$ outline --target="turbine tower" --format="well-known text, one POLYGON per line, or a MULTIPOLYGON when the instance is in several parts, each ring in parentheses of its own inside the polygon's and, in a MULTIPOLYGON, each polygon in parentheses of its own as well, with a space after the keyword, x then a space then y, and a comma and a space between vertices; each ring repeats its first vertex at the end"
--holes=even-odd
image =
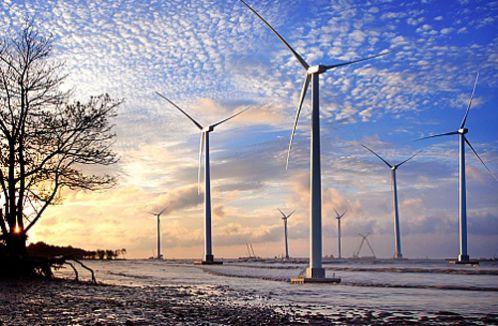
POLYGON ((418 152, 413 155, 407 159, 398 164, 394 165, 388 162, 378 154, 371 149, 364 145, 360 145, 369 151, 383 162, 390 168, 391 172, 391 181, 393 196, 393 202, 394 236, 394 240, 395 244, 394 251, 394 259, 402 259, 401 240, 399 214, 398 200, 397 183, 396 172, 399 167, 410 160, 418 154, 418 152))
POLYGON ((198 192, 200 193, 201 174, 202 164, 202 157, 203 151, 205 152, 204 159, 204 259, 201 263, 205 264, 222 263, 220 262, 215 262, 212 250, 211 210, 210 163, 209 140, 209 134, 214 131, 215 127, 216 127, 233 118, 248 110, 250 108, 247 108, 227 118, 213 124, 204 127, 198 122, 172 101, 160 93, 155 93, 168 102, 182 113, 201 131, 200 140, 199 157, 198 180, 198 192))
POLYGON ((263 17, 243 0, 239 0, 260 19, 291 52, 305 70, 305 78, 300 97, 293 127, 290 137, 286 166, 287 170, 293 140, 298 122, 302 106, 310 81, 312 85, 312 106, 310 160, 310 253, 309 266, 306 271, 306 278, 319 279, 325 278, 325 271, 322 266, 322 238, 321 215, 321 176, 320 153, 319 112, 319 75, 332 69, 375 58, 388 53, 382 53, 374 56, 347 62, 331 65, 320 65, 310 66, 286 41, 263 17))
POLYGON ((450 135, 458 135, 459 141, 459 249, 460 251, 456 263, 473 263, 469 258, 467 247, 467 216, 466 193, 465 161, 465 144, 467 144, 471 150, 488 171, 494 179, 498 181, 491 171, 478 154, 466 136, 469 130, 465 126, 477 85, 479 76, 479 72, 477 72, 472 91, 464 117, 460 125, 458 130, 444 133, 436 134, 421 138, 418 140, 450 135))
POLYGON ((282 219, 284 222, 284 236, 285 254, 285 259, 287 260, 289 259, 288 246, 288 236, 287 225, 287 221, 295 211, 295 210, 290 213, 287 215, 277 208, 278 210, 282 215, 283 216, 282 219))
POLYGON ((341 218, 346 214, 347 210, 346 210, 341 214, 339 214, 337 210, 334 209, 335 213, 336 213, 336 217, 338 225, 338 258, 340 259, 342 258, 341 243, 341 218))
POLYGON ((160 217, 164 212, 167 209, 165 208, 160 211, 161 212, 156 213, 154 212, 150 212, 151 215, 156 216, 157 220, 157 260, 162 259, 161 249, 160 240, 160 217))

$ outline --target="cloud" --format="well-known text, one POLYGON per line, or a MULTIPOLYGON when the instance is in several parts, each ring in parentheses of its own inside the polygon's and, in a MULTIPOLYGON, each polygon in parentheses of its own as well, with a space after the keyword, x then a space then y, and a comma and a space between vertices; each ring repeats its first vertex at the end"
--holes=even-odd
POLYGON ((203 202, 203 197, 198 193, 197 185, 190 185, 179 188, 162 195, 156 197, 159 204, 154 211, 158 211, 164 209, 164 214, 166 215, 173 212, 190 208, 195 207, 203 202))
MULTIPOLYGON (((275 255, 267 244, 281 241, 281 224, 276 207, 297 209, 289 224, 294 251, 306 254, 309 223, 309 141, 311 88, 306 96, 287 173, 284 168, 288 141, 305 73, 295 58, 254 15, 238 2, 188 1, 116 1, 103 3, 56 1, 1 2, 0 7, 0 32, 4 34, 18 27, 26 16, 34 17, 40 28, 55 35, 54 60, 64 61, 69 75, 65 87, 75 89, 75 97, 83 99, 102 92, 126 99, 115 122, 120 163, 108 171, 120 176, 117 188, 104 193, 65 193, 64 205, 51 207, 31 238, 86 247, 127 247, 130 257, 145 257, 154 246, 155 223, 146 211, 167 208, 163 231, 168 256, 197 257, 202 250, 203 226, 202 197, 197 194, 199 133, 194 125, 153 92, 162 92, 203 123, 212 123, 248 107, 252 109, 217 129, 211 137, 212 187, 215 249, 236 257, 245 241, 261 245, 261 255, 275 255)), ((357 245, 357 233, 372 232, 378 254, 391 256, 392 212, 388 169, 358 145, 364 142, 398 163, 424 147, 424 152, 398 171, 402 232, 413 245, 423 239, 425 249, 442 245, 437 234, 456 232, 458 155, 455 142, 412 142, 420 136, 457 127, 465 109, 476 70, 482 71, 471 113, 472 142, 495 173, 498 169, 496 135, 493 126, 498 66, 495 6, 491 3, 466 2, 444 9, 444 17, 427 8, 438 4, 385 2, 374 4, 345 1, 338 2, 260 1, 254 4, 310 64, 333 64, 391 50, 388 56, 328 71, 320 76, 323 213, 324 235, 334 230, 333 208, 349 210, 343 222, 346 240, 357 245)), ((478 239, 483 256, 497 246, 485 231, 486 224, 492 232, 497 214, 496 188, 478 161, 467 159, 469 211, 481 216, 469 229, 478 239)), ((407 248, 412 255, 425 255, 422 249, 407 248)))

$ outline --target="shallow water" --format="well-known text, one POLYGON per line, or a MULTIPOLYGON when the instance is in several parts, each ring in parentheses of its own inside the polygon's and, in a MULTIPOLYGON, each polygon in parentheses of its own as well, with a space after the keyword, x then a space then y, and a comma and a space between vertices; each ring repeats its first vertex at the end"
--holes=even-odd
MULTIPOLYGON (((185 261, 126 260, 101 262, 97 261, 84 262, 95 270, 98 281, 111 284, 133 286, 185 285, 206 286, 228 286, 233 289, 247 293, 257 303, 263 301, 282 306, 291 305, 300 310, 310 310, 328 314, 334 313, 338 309, 373 309, 371 310, 426 312, 451 311, 465 316, 498 313, 498 266, 496 262, 484 263, 477 267, 448 265, 444 260, 413 260, 394 261, 390 260, 329 262, 324 265, 329 276, 333 274, 342 278, 342 283, 337 285, 319 284, 291 285, 288 281, 290 277, 298 276, 307 265, 303 262, 249 262, 227 261, 221 266, 197 266, 185 261)), ((62 276, 71 277, 72 272, 69 268, 57 272, 62 276)), ((80 269, 80 278, 89 278, 88 272, 80 269)))

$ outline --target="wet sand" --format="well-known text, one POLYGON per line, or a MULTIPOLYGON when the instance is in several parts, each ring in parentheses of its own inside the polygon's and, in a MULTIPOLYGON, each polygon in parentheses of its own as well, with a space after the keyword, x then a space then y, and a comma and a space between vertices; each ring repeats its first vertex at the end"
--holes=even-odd
POLYGON ((489 315, 478 317, 463 317, 453 312, 415 313, 404 311, 376 311, 355 308, 347 309, 341 306, 334 314, 325 316, 321 314, 319 306, 307 306, 297 309, 289 305, 282 306, 270 305, 263 297, 256 298, 249 292, 236 291, 226 286, 184 286, 134 287, 107 285, 94 285, 69 281, 55 281, 32 280, 28 281, 0 281, 0 325, 206 325, 210 324, 223 325, 330 325, 334 324, 377 325, 473 325, 498 325, 498 315, 489 315))

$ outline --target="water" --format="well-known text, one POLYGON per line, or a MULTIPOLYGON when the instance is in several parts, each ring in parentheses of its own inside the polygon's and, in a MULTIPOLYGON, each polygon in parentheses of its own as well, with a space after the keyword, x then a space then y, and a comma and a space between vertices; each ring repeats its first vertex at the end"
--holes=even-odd
MULTIPOLYGON (((352 308, 393 311, 397 310, 418 312, 452 311, 466 316, 498 313, 498 264, 494 262, 485 262, 476 267, 448 265, 444 260, 408 260, 398 261, 386 260, 329 262, 324 264, 328 275, 342 278, 342 284, 315 284, 293 285, 288 282, 289 278, 297 276, 307 265, 302 261, 286 263, 272 261, 260 262, 250 262, 226 261, 222 266, 198 266, 186 261, 125 260, 121 261, 85 261, 84 263, 95 270, 98 281, 110 284, 130 286, 189 285, 202 287, 211 286, 227 286, 232 289, 243 292, 257 303, 263 301, 277 305, 291 305, 299 309, 317 311, 324 314, 333 313, 337 308, 348 309, 352 308)), ((58 272, 62 276, 71 277, 71 269, 64 269, 58 272)), ((88 272, 80 269, 80 278, 89 278, 88 272)))

